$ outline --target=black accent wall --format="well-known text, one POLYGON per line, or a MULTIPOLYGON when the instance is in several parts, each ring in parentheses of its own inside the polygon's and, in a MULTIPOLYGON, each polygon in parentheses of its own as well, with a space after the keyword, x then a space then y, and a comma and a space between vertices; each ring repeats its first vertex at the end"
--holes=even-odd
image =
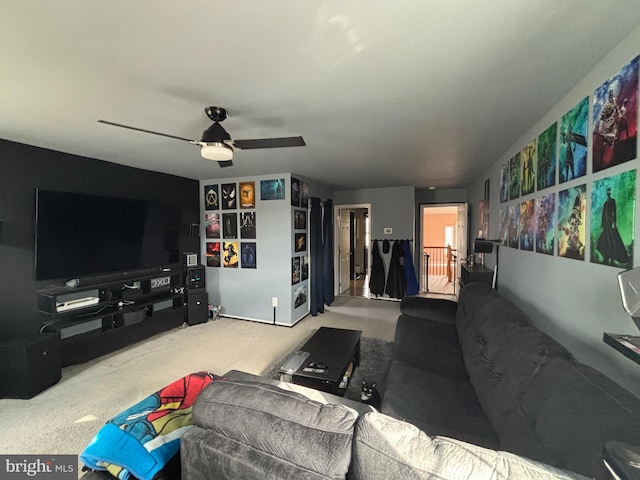
POLYGON ((43 318, 37 311, 36 290, 51 286, 62 286, 67 279, 38 282, 34 281, 33 270, 34 266, 35 200, 34 189, 38 188, 140 199, 163 202, 180 203, 182 207, 182 229, 180 237, 180 250, 197 252, 199 248, 199 238, 189 236, 188 224, 199 223, 199 183, 195 180, 128 167, 94 159, 72 155, 0 139, 0 229, 0 340, 15 336, 39 331, 43 318))

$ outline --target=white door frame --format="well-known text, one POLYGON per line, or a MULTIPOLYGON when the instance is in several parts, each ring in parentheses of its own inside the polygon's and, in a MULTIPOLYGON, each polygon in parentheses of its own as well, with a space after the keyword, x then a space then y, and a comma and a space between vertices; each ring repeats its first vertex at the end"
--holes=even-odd
MULTIPOLYGON (((339 289, 340 271, 339 246, 340 236, 339 213, 341 209, 353 210, 354 209, 366 209, 371 223, 372 216, 371 203, 367 203, 365 204, 350 204, 334 205, 333 219, 334 229, 334 240, 333 244, 334 250, 333 254, 334 258, 334 295, 340 295, 339 289)), ((370 272, 371 262, 370 259, 367 263, 367 276, 370 272)), ((368 245, 368 250, 370 254, 370 245, 368 245)), ((368 294, 366 298, 370 298, 368 294)))
MULTIPOLYGON (((416 254, 419 255, 419 285, 422 293, 423 284, 422 280, 427 272, 424 272, 423 251, 424 240, 423 236, 425 211, 435 207, 456 207, 459 213, 461 208, 463 208, 465 217, 461 225, 459 216, 456 223, 457 233, 456 231, 457 243, 455 247, 457 251, 457 261, 455 265, 455 282, 459 277, 460 262, 463 249, 466 254, 467 244, 467 238, 468 224, 467 220, 468 210, 468 203, 464 202, 456 202, 454 203, 430 204, 420 204, 419 230, 418 234, 419 242, 419 248, 416 249, 416 254)), ((456 293, 458 293, 458 289, 455 289, 456 293)))

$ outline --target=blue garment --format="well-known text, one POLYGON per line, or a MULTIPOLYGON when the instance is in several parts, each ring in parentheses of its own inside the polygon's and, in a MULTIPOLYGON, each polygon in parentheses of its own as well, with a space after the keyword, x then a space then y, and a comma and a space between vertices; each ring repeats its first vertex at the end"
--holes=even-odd
POLYGON ((407 240, 403 240, 403 247, 405 258, 405 274, 407 279, 406 286, 406 295, 409 296, 417 295, 419 292, 419 286, 415 272, 410 246, 410 242, 407 240))

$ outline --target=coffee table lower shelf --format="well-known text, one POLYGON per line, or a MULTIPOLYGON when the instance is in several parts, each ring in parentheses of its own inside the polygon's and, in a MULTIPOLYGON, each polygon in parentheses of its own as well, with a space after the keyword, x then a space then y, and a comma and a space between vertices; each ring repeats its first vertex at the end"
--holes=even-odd
POLYGON ((346 392, 354 372, 360 363, 360 341, 361 331, 322 327, 301 347, 301 351, 308 352, 309 356, 301 366, 295 371, 280 370, 280 380, 340 396, 344 396, 346 392), (328 369, 324 373, 304 372, 303 369, 312 362, 323 363, 328 369))

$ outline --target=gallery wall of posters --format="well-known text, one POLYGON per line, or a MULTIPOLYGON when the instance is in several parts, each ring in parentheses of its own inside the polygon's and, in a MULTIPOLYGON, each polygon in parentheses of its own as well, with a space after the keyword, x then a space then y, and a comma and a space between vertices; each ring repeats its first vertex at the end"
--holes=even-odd
POLYGON ((606 176, 606 169, 637 158, 637 128, 639 57, 636 57, 598 87, 593 94, 593 116, 589 115, 590 97, 586 97, 519 151, 499 169, 501 206, 498 237, 502 246, 553 256, 582 261, 588 257, 590 262, 624 269, 633 267, 634 234, 635 230, 636 169, 606 176), (587 165, 591 148, 591 170, 587 165), (557 191, 547 191, 556 185, 557 191))
POLYGON ((272 178, 263 178, 210 181, 202 181, 203 249, 206 257, 203 263, 207 266, 212 285, 219 284, 219 290, 226 290, 230 284, 238 285, 233 294, 233 300, 226 300, 234 311, 225 313, 224 297, 220 301, 223 305, 223 313, 251 318, 256 315, 240 313, 257 309, 251 307, 253 303, 268 303, 269 314, 273 315, 272 296, 278 297, 280 308, 290 304, 292 321, 302 318, 308 311, 307 297, 310 265, 307 241, 309 186, 307 182, 293 176, 279 175, 272 178), (268 292, 280 283, 274 261, 282 256, 281 250, 290 249, 290 263, 285 267, 291 277, 281 279, 289 293, 285 295, 276 291, 263 300, 257 300, 255 288, 268 292), (242 292, 246 288, 252 301, 241 300, 242 292), (264 251, 264 245, 270 246, 264 251))

